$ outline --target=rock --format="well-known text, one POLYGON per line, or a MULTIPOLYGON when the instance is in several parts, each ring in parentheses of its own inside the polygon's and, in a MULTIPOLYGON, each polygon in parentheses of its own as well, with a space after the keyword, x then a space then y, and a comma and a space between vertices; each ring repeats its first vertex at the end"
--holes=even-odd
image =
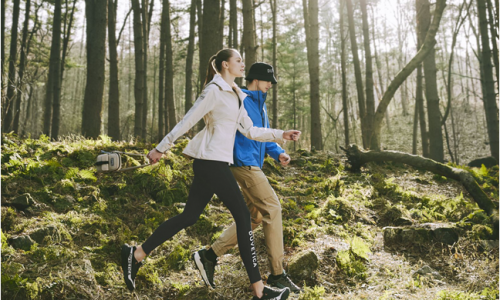
POLYGON ((29 193, 26 193, 22 195, 15 198, 9 204, 19 210, 23 211, 30 207, 36 203, 35 201, 29 193))
POLYGON ((490 156, 491 157, 486 157, 480 158, 473 160, 470 162, 468 164, 469 167, 476 167, 481 168, 483 164, 484 164, 486 168, 490 168, 496 165, 498 165, 498 163, 495 158, 490 156))
POLYGON ((288 268, 288 272, 293 279, 298 281, 301 280, 309 279, 312 277, 313 273, 319 266, 319 260, 315 252, 310 250, 305 250, 295 255, 290 261, 288 268))
POLYGON ((426 223, 421 225, 398 227, 384 227, 384 246, 390 248, 396 248, 401 247, 405 248, 410 247, 427 246, 432 243, 441 243, 451 245, 458 241, 461 231, 452 224, 446 223, 426 223))
POLYGON ((29 235, 23 235, 15 237, 14 237, 8 240, 10 241, 8 241, 12 246, 13 248, 17 249, 21 249, 27 251, 29 251, 34 242, 30 237, 29 235))
POLYGON ((439 273, 427 265, 426 265, 421 268, 413 273, 412 276, 415 280, 416 279, 420 276, 421 277, 425 277, 436 280, 441 280, 444 278, 439 273))
POLYGON ((394 221, 394 225, 399 226, 403 226, 412 225, 413 223, 410 219, 403 217, 401 217, 399 218, 394 221))
POLYGON ((37 243, 41 244, 44 240, 46 236, 58 237, 59 235, 59 231, 55 226, 51 225, 48 226, 37 230, 31 234, 32 239, 36 241, 37 243))

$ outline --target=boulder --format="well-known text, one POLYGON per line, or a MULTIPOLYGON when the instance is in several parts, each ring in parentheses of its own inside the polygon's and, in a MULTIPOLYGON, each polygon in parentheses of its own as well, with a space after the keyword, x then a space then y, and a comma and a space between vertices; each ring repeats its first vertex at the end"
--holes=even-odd
POLYGON ((35 201, 29 193, 26 193, 13 199, 9 204, 14 207, 18 210, 24 211, 25 210, 32 206, 36 203, 35 201))
POLYGON ((318 257, 314 251, 306 250, 299 253, 292 257, 289 264, 288 268, 288 272, 291 277, 298 281, 307 279, 311 278, 315 270, 317 270, 319 266, 319 261, 318 257))
POLYGON ((59 231, 55 226, 51 225, 48 226, 44 228, 41 228, 31 233, 31 238, 38 243, 41 244, 44 240, 46 236, 57 237, 59 237, 59 231))
POLYGON ((427 246, 432 243, 441 243, 451 245, 458 241, 461 231, 452 224, 448 223, 427 223, 413 226, 393 227, 384 227, 384 246, 390 248, 409 248, 423 246, 427 246))
POLYGON ((484 164, 486 168, 490 168, 498 164, 497 160, 493 157, 489 156, 490 157, 486 157, 475 159, 468 163, 468 166, 471 167, 476 167, 481 168, 484 164))
POLYGON ((29 235, 22 235, 16 237, 10 238, 8 242, 12 245, 13 248, 17 249, 21 249, 27 251, 29 251, 34 242, 29 235))

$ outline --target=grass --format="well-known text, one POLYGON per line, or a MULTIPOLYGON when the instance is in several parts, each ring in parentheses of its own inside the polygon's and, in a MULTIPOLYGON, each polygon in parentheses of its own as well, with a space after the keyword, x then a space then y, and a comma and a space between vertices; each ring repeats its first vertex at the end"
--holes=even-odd
MULTIPOLYGON (((214 241, 232 221, 231 215, 215 197, 195 225, 181 232, 155 250, 138 273, 135 297, 128 291, 123 283, 119 257, 120 246, 124 243, 140 244, 165 220, 180 213, 186 200, 193 174, 190 160, 180 154, 188 141, 182 139, 158 165, 128 172, 103 174, 95 172, 93 162, 101 150, 146 153, 150 145, 124 142, 112 143, 105 135, 95 141, 73 136, 54 142, 45 137, 38 139, 19 139, 14 135, 3 135, 2 140, 2 206, 1 210, 2 266, 2 296, 8 299, 174 299, 249 299, 248 281, 237 247, 221 257, 215 275, 216 290, 207 289, 189 258, 192 253, 214 241), (27 251, 13 248, 13 238, 24 235, 37 239, 27 251), (29 208, 22 210, 10 204, 17 196, 30 193, 34 202, 29 208)), ((423 171, 396 164, 369 165, 357 174, 344 169, 341 156, 326 152, 311 153, 302 150, 292 154, 292 164, 285 168, 267 158, 264 170, 282 203, 285 250, 285 267, 302 250, 313 250, 319 258, 319 266, 312 276, 297 282, 305 291, 291 299, 496 299, 498 295, 498 247, 487 246, 484 240, 499 239, 492 235, 491 220, 477 206, 459 184, 423 171), (425 253, 406 250, 385 250, 383 243, 383 226, 392 225, 403 217, 416 224, 431 222, 450 222, 463 229, 464 235, 452 246, 432 244, 425 253), (439 282, 411 276, 423 265, 429 265, 445 278, 439 282)), ((498 196, 498 168, 468 168, 460 166, 471 172, 489 195, 498 196)), ((258 257, 262 275, 266 277, 269 271, 263 231, 259 228, 255 233, 258 257)), ((137 164, 130 156, 126 163, 137 164)))

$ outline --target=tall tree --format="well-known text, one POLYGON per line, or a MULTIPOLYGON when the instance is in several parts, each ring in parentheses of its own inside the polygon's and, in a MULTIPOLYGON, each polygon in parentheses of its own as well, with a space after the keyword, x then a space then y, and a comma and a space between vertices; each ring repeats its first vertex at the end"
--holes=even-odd
POLYGON ((82 115, 82 135, 93 138, 97 138, 100 134, 102 109, 104 88, 105 74, 106 35, 107 23, 107 1, 97 0, 86 0, 87 36, 87 74, 82 115))
POLYGON ((108 40, 109 62, 109 74, 108 119, 108 135, 114 140, 120 140, 120 103, 119 90, 118 67, 117 38, 116 40, 116 19, 117 5, 118 1, 108 0, 108 40))
POLYGON ((388 86, 377 108, 374 119, 372 135, 370 141, 371 149, 376 150, 380 150, 380 135, 383 118, 389 104, 398 88, 415 69, 425 58, 434 47, 435 43, 436 43, 435 38, 441 19, 446 4, 446 0, 437 0, 433 16, 432 22, 428 30, 424 40, 422 46, 414 57, 410 61, 395 77, 388 86))
POLYGON ((14 117, 13 131, 16 133, 19 133, 19 122, 20 116, 21 104, 23 97, 23 84, 24 72, 26 65, 27 50, 28 50, 27 44, 28 34, 28 29, 30 17, 31 0, 26 0, 25 7, 25 18, 23 24, 21 44, 20 59, 19 66, 18 81, 17 85, 18 93, 16 96, 15 112, 14 117))
POLYGON ((164 0, 163 5, 166 5, 166 32, 165 46, 166 46, 165 84, 165 113, 167 114, 166 123, 166 132, 168 132, 174 128, 176 124, 175 107, 174 97, 173 82, 174 73, 173 66, 173 58, 172 41, 170 11, 170 4, 169 0, 164 0))
POLYGON ((359 113, 359 117, 361 122, 361 127, 363 146, 364 148, 368 148, 369 144, 367 132, 367 128, 368 124, 366 118, 366 110, 365 97, 363 87, 362 75, 358 53, 358 48, 356 39, 356 35, 354 21, 354 14, 351 0, 345 0, 347 9, 348 23, 351 45, 351 50, 353 57, 353 62, 355 77, 358 100, 359 113))
POLYGON ((243 22, 243 29, 242 44, 244 51, 245 64, 247 67, 247 74, 251 65, 257 61, 257 49, 255 33, 255 21, 253 11, 254 11, 253 4, 253 0, 242 0, 243 22))
POLYGON ((372 57, 370 45, 369 28, 368 20, 367 7, 366 0, 360 0, 361 11, 362 15, 362 28, 364 40, 365 58, 366 78, 365 82, 366 92, 366 134, 368 138, 371 136, 372 125, 375 112, 374 87, 373 80, 372 61, 372 57))
POLYGON ((238 45, 238 30, 237 9, 237 0, 230 0, 230 11, 229 32, 229 39, 228 46, 232 48, 237 49, 238 45))
POLYGON ((162 11, 160 25, 160 39, 159 62, 159 87, 158 110, 158 141, 162 140, 164 136, 164 117, 165 119, 164 109, 165 105, 164 89, 165 79, 164 81, 165 71, 165 42, 166 38, 167 16, 167 6, 163 3, 162 7, 162 11))
MULTIPOLYGON (((498 26, 497 21, 493 14, 492 0, 486 0, 488 15, 489 26, 491 34, 492 48, 493 59, 495 67, 496 75, 497 83, 499 79, 499 54, 497 45, 498 41, 498 26)), ((498 11, 497 13, 497 18, 498 16, 498 11)), ((499 1, 495 1, 495 3, 497 2, 499 1)), ((497 6, 498 8, 498 3, 497 6)))
MULTIPOLYGON (((6 16, 5 9, 5 4, 6 0, 2 0, 1 5, 1 18, 0 22, 1 22, 1 57, 0 68, 1 77, 4 78, 4 72, 5 52, 5 46, 4 48, 5 42, 5 14, 6 16)), ((3 108, 5 104, 4 101, 4 80, 2 80, 1 83, 1 102, 3 108)), ((237 1, 235 0, 230 0, 233 1, 237 1)), ((2 115, 3 117, 3 112, 2 115)))
POLYGON ((220 14, 219 19, 219 31, 220 33, 218 42, 219 46, 220 49, 224 48, 223 44, 224 40, 224 32, 225 14, 225 0, 221 0, 220 14))
POLYGON ((143 38, 142 40, 143 44, 143 68, 144 72, 143 74, 144 78, 143 93, 142 123, 141 127, 142 129, 141 136, 144 141, 146 139, 147 131, 148 102, 148 59, 149 37, 149 25, 148 16, 149 18, 147 7, 148 9, 148 0, 141 0, 141 11, 143 38))
POLYGON ((304 22, 306 37, 307 53, 310 82, 310 93, 311 115, 311 148, 321 151, 323 146, 321 128, 320 107, 320 94, 319 71, 319 25, 318 21, 319 9, 317 0, 309 0, 309 4, 307 0, 303 0, 303 6, 304 22))
POLYGON ((480 64, 483 81, 482 80, 483 102, 486 118, 491 155, 496 158, 497 162, 499 159, 499 126, 498 107, 496 102, 495 87, 495 83, 493 77, 493 67, 491 61, 491 52, 489 42, 490 44, 488 29, 488 23, 486 15, 486 9, 485 0, 477 0, 478 15, 481 40, 480 64))
MULTIPOLYGON (((440 100, 437 86, 435 52, 434 46, 423 61, 423 65, 425 84, 425 93, 427 104, 427 111, 429 126, 429 133, 428 131, 430 149, 428 157, 439 162, 444 162, 444 157, 443 138, 441 126, 441 116, 439 102, 440 100)), ((431 21, 430 4, 428 0, 417 0, 417 26, 420 28, 419 33, 421 40, 424 40, 428 32, 431 21)))
POLYGON ((344 11, 345 1, 340 0, 340 16, 339 25, 340 29, 341 49, 341 66, 342 88, 342 101, 343 113, 344 125, 345 147, 349 146, 349 122, 347 98, 347 92, 346 69, 346 58, 345 47, 344 22, 344 11))
MULTIPOLYGON (((272 21, 273 30, 272 28, 273 33, 272 42, 273 46, 272 54, 273 52, 272 61, 273 66, 276 76, 277 74, 277 0, 270 0, 270 4, 273 18, 273 23, 272 21)), ((278 125, 278 109, 277 111, 278 103, 278 85, 275 85, 273 89, 272 100, 273 98, 272 107, 272 127, 277 129, 278 125)))
POLYGON ((203 13, 201 19, 201 26, 199 17, 198 27, 201 32, 199 50, 200 54, 199 71, 199 89, 201 92, 206 76, 209 58, 220 50, 218 43, 219 33, 219 26, 203 26, 203 24, 219 24, 220 8, 220 0, 203 0, 203 13))
POLYGON ((134 94, 135 98, 135 113, 134 136, 137 138, 142 138, 143 131, 142 127, 143 123, 144 95, 144 73, 144 50, 145 52, 143 41, 143 25, 141 15, 141 9, 139 0, 132 0, 133 17, 134 27, 133 25, 134 37, 135 70, 134 94))
POLYGON ((196 13, 196 0, 191 0, 190 13, 190 18, 189 37, 187 53, 185 71, 186 75, 185 88, 185 114, 192 107, 193 101, 193 86, 192 82, 193 66, 194 53, 195 39, 196 13))
POLYGON ((68 18, 68 11, 69 9, 68 4, 68 0, 65 1, 66 7, 66 11, 64 20, 65 28, 63 35, 64 35, 63 42, 62 56, 61 63, 61 70, 60 74, 61 80, 62 83, 65 67, 65 63, 68 50, 69 41, 70 41, 72 25, 73 25, 74 15, 76 8, 76 4, 77 0, 73 0, 73 5, 70 13, 69 14, 69 20, 67 20, 68 18), (66 27, 66 22, 68 23, 66 27))
POLYGON ((13 116, 14 108, 15 94, 16 74, 15 65, 17 58, 17 45, 18 27, 20 7, 20 0, 13 0, 13 13, 12 20, 11 37, 9 58, 9 62, 7 84, 7 90, 6 101, 4 105, 2 105, 2 115, 3 117, 2 132, 9 132, 12 128, 13 116))

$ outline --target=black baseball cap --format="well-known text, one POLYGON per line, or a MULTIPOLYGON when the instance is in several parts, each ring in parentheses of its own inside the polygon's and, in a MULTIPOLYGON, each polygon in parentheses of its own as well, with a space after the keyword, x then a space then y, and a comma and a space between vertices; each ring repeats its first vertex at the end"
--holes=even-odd
POLYGON ((260 62, 258 62, 251 65, 248 75, 245 78, 245 80, 250 81, 255 79, 259 80, 268 81, 272 83, 272 84, 276 84, 277 82, 276 78, 274 76, 274 70, 272 66, 266 63, 260 62))

